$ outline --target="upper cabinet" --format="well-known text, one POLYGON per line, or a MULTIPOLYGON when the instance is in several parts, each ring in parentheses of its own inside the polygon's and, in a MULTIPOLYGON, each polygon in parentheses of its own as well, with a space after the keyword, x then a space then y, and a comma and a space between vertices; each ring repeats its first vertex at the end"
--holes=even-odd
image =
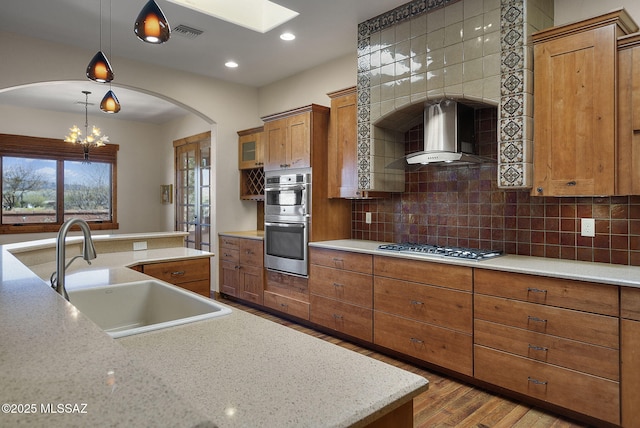
POLYGON ((618 100, 618 170, 622 172, 617 177, 618 194, 640 195, 640 33, 618 38, 618 81, 619 85, 618 100))
POLYGON ((359 196, 358 188, 357 165, 357 97, 356 86, 327 94, 331 99, 331 109, 329 127, 328 150, 328 198, 353 198, 359 196))
POLYGON ((312 147, 315 141, 326 146, 326 127, 330 108, 314 104, 305 107, 261 118, 265 122, 264 129, 264 137, 265 141, 264 152, 264 171, 292 168, 303 168, 312 166, 312 147))
POLYGON ((258 127, 237 132, 239 137, 238 144, 238 167, 240 171, 240 199, 247 200, 256 200, 260 201, 264 200, 264 180, 263 157, 264 148, 263 137, 263 127, 258 127))
POLYGON ((618 37, 638 29, 625 10, 621 9, 595 18, 538 32, 532 35, 534 58, 534 166, 532 195, 544 196, 617 195, 616 180, 616 161, 617 143, 616 139, 617 55, 616 41, 618 37))
POLYGON ((263 168, 263 154, 264 150, 263 141, 263 127, 259 127, 241 131, 238 131, 239 141, 239 169, 244 170, 242 169, 263 168))

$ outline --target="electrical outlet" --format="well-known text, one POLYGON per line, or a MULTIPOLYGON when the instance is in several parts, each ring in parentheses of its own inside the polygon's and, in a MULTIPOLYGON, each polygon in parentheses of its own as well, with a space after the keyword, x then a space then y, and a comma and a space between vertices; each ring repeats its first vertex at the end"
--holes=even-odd
POLYGON ((582 219, 581 220, 581 236, 588 237, 595 237, 595 220, 591 218, 584 218, 582 219))
POLYGON ((366 224, 371 224, 372 222, 372 213, 370 212, 366 212, 365 216, 365 220, 366 224))
POLYGON ((147 250, 147 242, 145 241, 139 241, 137 242, 133 242, 133 251, 146 250, 147 250))

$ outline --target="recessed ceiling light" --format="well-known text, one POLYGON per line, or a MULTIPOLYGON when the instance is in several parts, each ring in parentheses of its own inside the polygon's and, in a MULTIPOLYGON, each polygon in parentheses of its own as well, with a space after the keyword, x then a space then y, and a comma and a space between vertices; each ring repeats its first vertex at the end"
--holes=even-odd
POLYGON ((287 32, 280 35, 280 37, 282 40, 289 41, 294 40, 296 36, 294 34, 290 33, 287 32))
POLYGON ((233 61, 227 61, 225 64, 226 67, 231 68, 237 68, 239 64, 233 61))

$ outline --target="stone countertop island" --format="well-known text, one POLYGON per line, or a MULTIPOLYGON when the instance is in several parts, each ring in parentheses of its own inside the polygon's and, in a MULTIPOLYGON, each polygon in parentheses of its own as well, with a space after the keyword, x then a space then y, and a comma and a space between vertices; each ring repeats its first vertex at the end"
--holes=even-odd
MULTIPOLYGON (((34 244, 13 244, 0 247, 0 385, 0 402, 8 404, 0 415, 0 426, 209 426, 328 427, 364 426, 397 409, 406 409, 414 397, 429 387, 424 378, 236 309, 226 316, 114 340, 62 298, 43 280, 51 273, 50 246, 56 242, 44 240, 34 244)), ((69 286, 87 286, 138 280, 144 275, 127 269, 127 265, 153 260, 208 256, 194 250, 151 244, 158 236, 132 236, 114 239, 120 244, 102 253, 98 244, 98 257, 90 267, 78 260, 70 269, 69 286), (149 249, 141 252, 126 251, 134 240, 149 240, 149 249)), ((68 248, 67 255, 71 257, 76 253, 68 248)))

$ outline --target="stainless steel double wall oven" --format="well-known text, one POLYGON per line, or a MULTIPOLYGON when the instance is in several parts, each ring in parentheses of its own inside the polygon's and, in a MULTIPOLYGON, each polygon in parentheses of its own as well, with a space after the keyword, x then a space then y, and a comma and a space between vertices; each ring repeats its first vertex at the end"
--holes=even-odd
POLYGON ((308 255, 309 225, 311 214, 311 168, 293 169, 281 171, 270 171, 265 173, 265 225, 264 229, 265 251, 265 267, 270 270, 302 276, 308 276, 308 255))

